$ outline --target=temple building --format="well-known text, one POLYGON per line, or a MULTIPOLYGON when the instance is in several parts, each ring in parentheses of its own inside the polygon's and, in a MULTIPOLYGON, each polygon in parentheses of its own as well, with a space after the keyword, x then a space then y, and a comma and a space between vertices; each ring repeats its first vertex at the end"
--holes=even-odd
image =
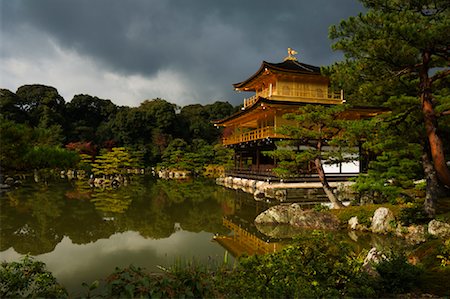
MULTIPOLYGON (((287 139, 291 137, 281 135, 277 131, 282 125, 296 125, 290 121, 282 117, 287 113, 297 112, 302 105, 310 104, 327 105, 340 105, 345 102, 343 90, 335 91, 331 89, 329 79, 321 74, 319 67, 299 62, 295 56, 296 52, 289 48, 287 57, 281 63, 271 63, 263 61, 259 69, 247 79, 233 85, 236 91, 254 93, 250 97, 246 98, 240 111, 226 118, 215 122, 216 126, 224 127, 224 131, 222 141, 225 146, 233 148, 235 152, 234 163, 234 168, 230 174, 234 176, 254 178, 274 177, 272 170, 278 162, 263 153, 265 151, 275 150, 277 141, 287 139)), ((360 157, 356 156, 354 161, 337 165, 327 166, 324 171, 328 174, 344 174, 353 175, 361 172, 364 164, 360 162, 360 157)), ((355 119, 370 117, 380 113, 380 109, 362 108, 354 108, 346 112, 346 118, 355 119)), ((315 167, 311 167, 308 172, 313 175, 315 167)))

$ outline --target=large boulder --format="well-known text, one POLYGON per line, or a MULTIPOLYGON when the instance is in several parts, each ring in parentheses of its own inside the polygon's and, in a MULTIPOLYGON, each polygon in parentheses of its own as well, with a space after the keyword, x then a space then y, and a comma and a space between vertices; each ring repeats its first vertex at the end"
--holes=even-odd
POLYGON ((257 224, 269 224, 273 225, 282 224, 288 224, 296 228, 313 229, 338 229, 340 224, 338 219, 332 214, 318 212, 313 210, 302 210, 299 204, 292 204, 290 205, 280 205, 272 207, 262 213, 256 217, 255 222, 257 224))
POLYGON ((300 234, 305 231, 304 230, 291 226, 293 225, 285 224, 280 224, 276 225, 260 223, 255 223, 255 225, 259 232, 271 238, 280 239, 285 239, 292 238, 300 234))
POLYGON ((393 214, 389 209, 384 207, 380 207, 375 211, 373 216, 372 219, 371 227, 371 231, 375 233, 386 233, 392 230, 392 224, 394 220, 395 222, 395 218, 393 214))
POLYGON ((450 224, 432 219, 429 223, 428 226, 428 233, 434 236, 442 238, 450 238, 450 224))
POLYGON ((297 214, 302 211, 300 205, 296 204, 290 204, 292 205, 285 204, 281 204, 283 205, 278 205, 271 207, 257 216, 254 223, 263 224, 270 224, 274 225, 279 224, 289 224, 291 218, 297 214))

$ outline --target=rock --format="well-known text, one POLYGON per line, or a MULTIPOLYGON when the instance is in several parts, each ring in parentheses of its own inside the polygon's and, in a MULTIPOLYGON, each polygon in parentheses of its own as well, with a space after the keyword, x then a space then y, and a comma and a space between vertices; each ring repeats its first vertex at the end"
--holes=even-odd
POLYGON ((417 244, 422 243, 426 241, 426 231, 424 226, 418 225, 412 225, 407 228, 407 234, 405 235, 405 239, 411 243, 413 244, 417 244))
POLYGON ((11 186, 14 184, 14 179, 11 177, 7 177, 4 182, 4 184, 11 186))
POLYGON ((0 184, 0 189, 9 189, 12 187, 10 185, 6 184, 0 184))
POLYGON ((256 223, 255 225, 259 232, 271 238, 283 239, 292 238, 297 235, 299 235, 302 231, 301 229, 297 228, 294 227, 288 224, 270 225, 272 224, 260 224, 256 223))
POLYGON ((382 261, 386 259, 386 256, 379 251, 374 247, 368 252, 368 253, 363 263, 363 267, 368 274, 375 277, 380 275, 379 274, 376 270, 374 267, 382 261))
POLYGON ((292 204, 290 205, 278 205, 270 208, 256 217, 255 223, 260 224, 269 224, 273 225, 284 224, 289 224, 294 227, 298 228, 313 229, 339 229, 339 221, 335 216, 331 214, 318 212, 313 210, 302 210, 301 206, 297 204, 292 204))
POLYGON ((441 238, 450 238, 450 224, 432 219, 429 223, 428 226, 428 233, 434 236, 441 238))
POLYGON ((287 192, 286 190, 278 190, 276 191, 275 192, 275 199, 277 199, 279 201, 284 201, 286 200, 287 192))
POLYGON ((263 191, 257 190, 254 193, 254 199, 258 201, 262 201, 265 197, 265 195, 263 191))
POLYGON ((386 233, 391 230, 392 230, 391 223, 396 220, 395 219, 393 213, 388 209, 383 207, 379 207, 374 213, 372 220, 371 228, 372 232, 377 233, 386 233))
POLYGON ((348 226, 353 230, 356 230, 359 224, 357 216, 353 216, 355 217, 350 218, 348 222, 348 226))
POLYGON ((292 225, 295 227, 298 227, 310 229, 315 229, 334 230, 338 229, 340 224, 339 220, 334 215, 327 213, 323 213, 312 210, 305 210, 292 217, 290 223, 292 225))
POLYGON ((290 220, 299 208, 300 211, 302 209, 297 205, 278 205, 272 207, 258 215, 255 220, 255 223, 274 224, 289 224, 290 220))

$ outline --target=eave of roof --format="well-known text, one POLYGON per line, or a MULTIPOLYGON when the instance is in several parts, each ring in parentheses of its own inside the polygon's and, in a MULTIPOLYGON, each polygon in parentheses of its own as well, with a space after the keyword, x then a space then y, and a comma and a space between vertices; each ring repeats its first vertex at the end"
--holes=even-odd
POLYGON ((232 85, 237 89, 242 88, 260 75, 263 71, 270 70, 280 72, 298 74, 321 75, 320 67, 309 65, 310 64, 301 63, 295 60, 287 60, 280 63, 271 63, 263 61, 258 71, 246 80, 232 85))
POLYGON ((220 125, 226 122, 233 120, 242 116, 258 108, 263 104, 275 105, 286 106, 301 106, 309 104, 307 103, 297 102, 287 101, 273 100, 261 97, 258 97, 258 98, 252 105, 233 114, 223 119, 212 122, 216 125, 220 125))
MULTIPOLYGON (((233 114, 223 119, 213 121, 214 124, 218 126, 222 125, 227 122, 231 121, 240 117, 256 109, 260 108, 262 104, 276 105, 285 106, 298 106, 298 107, 306 105, 311 105, 311 103, 297 102, 287 101, 273 100, 261 97, 258 98, 252 105, 233 114)), ((360 112, 368 114, 378 114, 391 111, 390 109, 383 107, 356 106, 352 106, 354 107, 350 107, 345 111, 348 113, 355 113, 360 112)), ((330 106, 334 104, 313 104, 315 105, 319 105, 330 106)))

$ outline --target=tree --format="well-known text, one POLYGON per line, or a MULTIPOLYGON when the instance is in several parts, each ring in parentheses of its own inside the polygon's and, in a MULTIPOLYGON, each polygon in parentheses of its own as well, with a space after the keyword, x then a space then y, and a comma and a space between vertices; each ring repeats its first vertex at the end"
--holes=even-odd
POLYGON ((163 132, 168 133, 173 133, 176 128, 176 115, 175 111, 177 108, 177 106, 159 98, 151 100, 146 100, 139 105, 138 110, 144 113, 145 117, 149 122, 153 126, 159 129, 163 132))
POLYGON ((21 99, 14 93, 6 89, 0 89, 0 115, 5 119, 11 120, 20 123, 25 123, 27 119, 27 114, 22 108, 23 105, 21 99))
POLYGON ((123 147, 114 148, 109 152, 105 152, 98 156, 96 158, 94 163, 92 163, 92 172, 97 176, 103 176, 126 175, 129 169, 137 168, 140 167, 139 162, 136 158, 133 157, 129 150, 123 147))
POLYGON ((339 114, 343 111, 344 106, 334 106, 330 107, 318 105, 307 105, 300 108, 298 113, 285 115, 285 119, 294 120, 297 125, 284 126, 277 133, 289 136, 291 140, 287 140, 278 144, 278 149, 267 153, 281 161, 278 170, 279 171, 290 174, 296 174, 304 170, 306 164, 313 161, 324 191, 334 208, 342 208, 345 206, 335 196, 329 184, 323 168, 323 160, 340 162, 344 160, 344 154, 340 151, 338 147, 333 150, 324 151, 324 146, 337 144, 341 130, 343 120, 339 120, 339 114))
MULTIPOLYGON (((333 48, 344 52, 345 60, 334 65, 329 71, 332 75, 332 80, 352 95, 347 100, 354 103, 361 98, 370 103, 376 105, 387 101, 390 96, 413 95, 420 100, 420 108, 423 118, 424 138, 424 170, 428 181, 428 186, 435 184, 432 180, 434 170, 444 185, 450 187, 450 171, 446 164, 443 139, 438 126, 438 117, 446 114, 437 115, 436 110, 438 105, 448 105, 449 99, 448 94, 438 99, 434 97, 442 86, 441 82, 450 76, 449 64, 450 56, 450 3, 445 0, 360 0, 368 10, 366 14, 361 14, 343 21, 339 25, 330 27, 330 38, 336 40, 333 48)), ((431 195, 432 199, 427 208, 431 216, 436 197, 431 195)), ((415 107, 410 106, 411 113, 415 107)), ((429 193, 434 191, 429 188, 429 193)))
POLYGON ((1 170, 22 170, 26 165, 24 157, 29 150, 32 142, 33 130, 29 127, 23 124, 18 124, 13 121, 7 119, 3 119, 0 115, 0 134, 1 138, 0 147, 0 162, 1 170))
POLYGON ((20 108, 28 114, 29 118, 29 124, 32 126, 36 126, 40 125, 47 128, 53 125, 59 125, 64 128, 65 123, 64 119, 65 109, 65 101, 62 96, 60 96, 57 90, 53 87, 35 84, 36 85, 25 85, 18 88, 16 94, 20 99, 21 104, 20 108))
POLYGON ((402 97, 391 97, 385 106, 389 107, 391 111, 370 119, 354 121, 346 129, 346 135, 355 140, 363 141, 361 147, 366 157, 371 157, 367 174, 362 175, 358 177, 354 186, 360 195, 367 195, 374 200, 379 202, 388 201, 395 202, 405 190, 414 186, 414 180, 420 180, 423 176, 422 160, 423 146, 421 137, 425 133, 420 128, 422 120, 420 110, 415 108, 411 111, 410 107, 417 103, 418 99, 414 97, 400 96, 402 97), (418 128, 414 131, 409 128, 418 128))
POLYGON ((70 125, 70 129, 68 133, 67 132, 69 141, 83 141, 87 142, 92 141, 98 144, 100 144, 112 138, 111 133, 106 130, 107 124, 115 115, 117 113, 118 107, 109 100, 102 99, 88 95, 82 94, 74 96, 72 100, 66 105, 66 117, 70 125))

